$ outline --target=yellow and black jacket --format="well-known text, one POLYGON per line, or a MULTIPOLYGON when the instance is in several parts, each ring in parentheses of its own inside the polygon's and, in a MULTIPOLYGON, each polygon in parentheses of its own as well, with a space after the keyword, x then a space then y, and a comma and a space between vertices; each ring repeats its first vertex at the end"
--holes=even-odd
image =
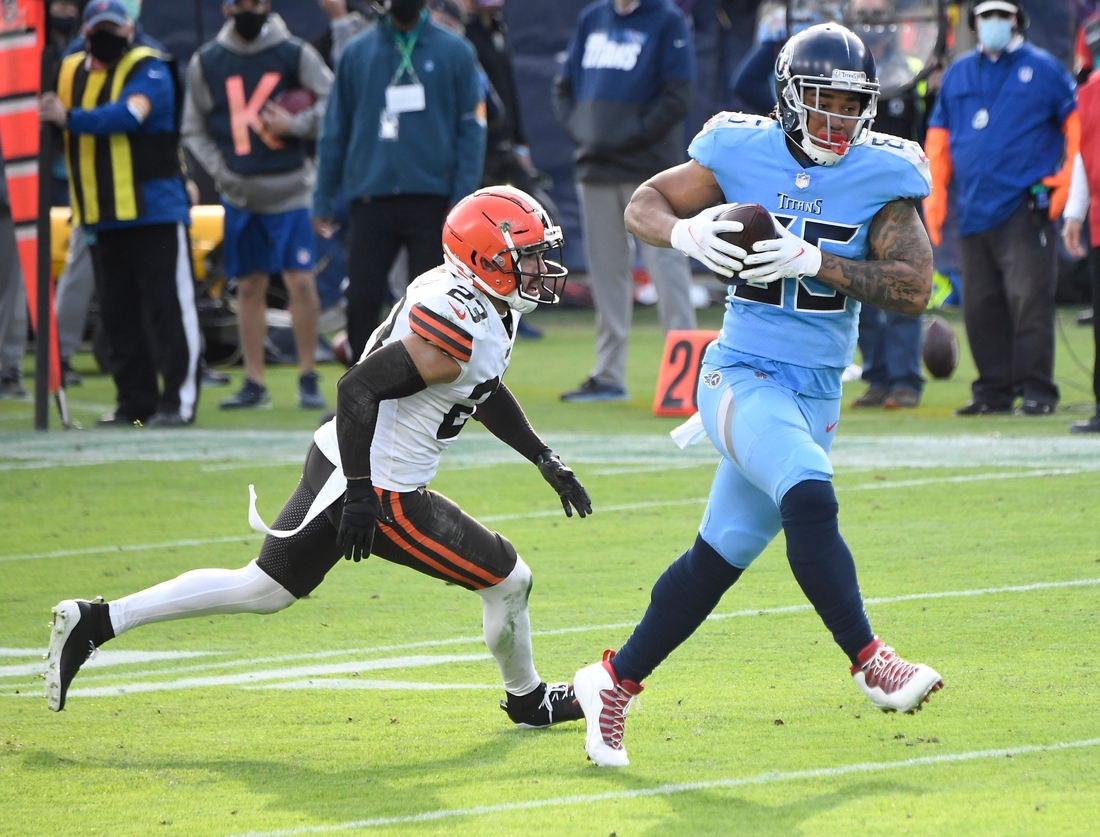
POLYGON ((182 99, 173 59, 152 48, 137 46, 127 51, 113 68, 89 70, 84 51, 64 58, 59 76, 58 95, 68 111, 89 112, 107 105, 120 103, 124 86, 151 62, 162 62, 172 82, 174 101, 170 114, 164 112, 165 101, 150 101, 154 111, 133 131, 116 133, 79 131, 81 122, 70 113, 70 123, 63 135, 74 221, 88 227, 125 225, 129 222, 145 223, 186 219, 186 203, 182 178, 183 170, 179 139, 180 114, 182 99), (145 184, 170 178, 167 188, 147 190, 145 184))

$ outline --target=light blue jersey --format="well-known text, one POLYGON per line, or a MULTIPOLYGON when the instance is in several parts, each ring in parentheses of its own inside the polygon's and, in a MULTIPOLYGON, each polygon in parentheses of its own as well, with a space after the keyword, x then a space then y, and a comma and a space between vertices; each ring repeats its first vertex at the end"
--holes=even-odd
MULTIPOLYGON (((712 171, 728 202, 750 202, 762 205, 794 233, 829 253, 853 260, 865 260, 868 249, 867 238, 872 218, 885 204, 898 199, 923 199, 930 191, 928 160, 917 143, 874 132, 866 143, 850 148, 836 165, 803 167, 790 153, 781 126, 771 118, 724 111, 711 118, 689 146, 689 156, 712 171)), ((860 303, 813 279, 783 279, 764 286, 742 285, 731 288, 721 334, 707 354, 707 362, 717 366, 748 365, 762 370, 793 391, 818 398, 835 398, 841 395, 841 373, 853 361, 860 303)))

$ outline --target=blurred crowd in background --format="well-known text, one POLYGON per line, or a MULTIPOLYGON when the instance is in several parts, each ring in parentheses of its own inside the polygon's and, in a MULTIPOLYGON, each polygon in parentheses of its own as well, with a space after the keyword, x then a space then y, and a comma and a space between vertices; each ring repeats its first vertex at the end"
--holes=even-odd
MULTIPOLYGON (((626 400, 626 355, 634 304, 656 304, 663 330, 696 328, 696 309, 722 302, 723 285, 675 250, 651 247, 628 237, 621 214, 635 188, 657 172, 685 161, 687 142, 709 116, 724 109, 767 115, 775 106, 773 64, 786 38, 817 22, 838 21, 854 30, 875 54, 882 92, 874 130, 922 143, 930 158, 935 190, 923 209, 937 258, 933 306, 960 306, 979 377, 959 415, 1052 413, 1060 397, 1053 379, 1054 305, 1089 303, 1097 284, 1088 269, 1088 215, 1093 118, 1074 98, 1087 88, 1100 33, 1093 1, 942 3, 925 0, 429 0, 254 0, 142 6, 140 0, 49 0, 50 39, 59 60, 57 94, 43 95, 39 118, 57 125, 54 169, 48 182, 67 247, 55 298, 65 385, 81 385, 71 357, 91 339, 99 365, 115 377, 119 405, 100 424, 178 426, 192 423, 200 389, 231 383, 223 369, 240 360, 244 374, 223 410, 266 406, 265 363, 299 365, 298 405, 323 412, 328 404, 313 363, 335 358, 353 363, 408 280, 443 262, 440 233, 448 208, 482 185, 509 183, 539 198, 566 231, 565 261, 574 272, 565 303, 596 309, 595 364, 563 401, 626 400), (221 207, 213 235, 194 206, 221 207), (1040 57, 1042 73, 1012 69, 1024 55, 1040 57), (984 97, 979 113, 959 122, 970 95, 984 97), (108 134, 128 136, 124 158, 108 134)), ((852 406, 905 410, 921 403, 921 320, 864 306, 859 329, 865 390, 852 406)), ((27 338, 26 305, 13 248, 0 247, 0 398, 26 398, 21 368, 27 338)), ((537 340, 539 330, 525 322, 519 336, 537 340)), ((1074 430, 1100 432, 1095 417, 1074 430)), ((13 232, 0 211, 0 238, 13 232)))

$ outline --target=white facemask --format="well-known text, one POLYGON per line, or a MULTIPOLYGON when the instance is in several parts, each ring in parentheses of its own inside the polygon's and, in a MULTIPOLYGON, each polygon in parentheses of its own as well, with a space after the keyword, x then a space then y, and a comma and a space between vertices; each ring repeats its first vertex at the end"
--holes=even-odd
POLYGON ((977 22, 977 36, 983 47, 990 52, 999 53, 1005 49, 1012 37, 1013 23, 1011 19, 996 17, 980 17, 977 22))

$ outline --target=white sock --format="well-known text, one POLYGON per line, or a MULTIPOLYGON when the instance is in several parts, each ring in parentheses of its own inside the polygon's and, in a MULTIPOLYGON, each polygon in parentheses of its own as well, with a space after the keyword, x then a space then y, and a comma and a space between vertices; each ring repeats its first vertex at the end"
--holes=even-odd
POLYGON ((238 570, 202 569, 188 572, 170 580, 109 603, 110 618, 116 637, 131 628, 150 623, 215 614, 247 612, 256 613, 272 613, 287 607, 297 599, 253 562, 238 570))
POLYGON ((497 662, 507 692, 519 696, 529 694, 537 688, 541 681, 533 664, 529 612, 527 602, 532 582, 532 573, 523 560, 519 559, 514 569, 507 578, 495 586, 477 591, 483 602, 483 633, 485 642, 497 662))

